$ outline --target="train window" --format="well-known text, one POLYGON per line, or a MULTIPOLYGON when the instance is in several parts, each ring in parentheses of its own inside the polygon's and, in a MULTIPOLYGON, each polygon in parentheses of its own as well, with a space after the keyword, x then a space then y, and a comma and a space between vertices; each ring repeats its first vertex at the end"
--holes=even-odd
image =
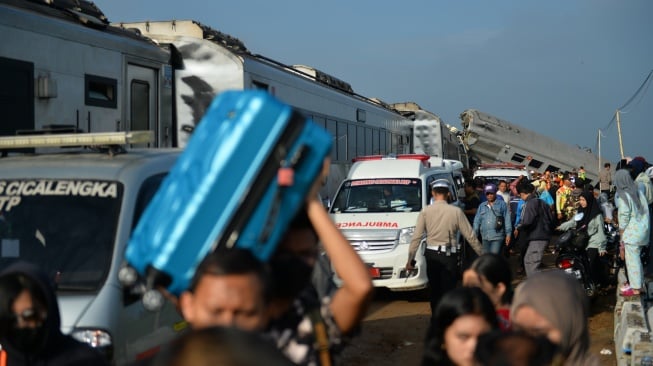
POLYGON ((356 112, 356 119, 357 121, 362 123, 366 122, 366 111, 362 109, 357 109, 356 112))
POLYGON ((323 128, 326 128, 326 119, 323 117, 313 116, 312 119, 316 124, 323 128))
POLYGON ((386 155, 387 153, 387 149, 386 149, 388 137, 387 136, 387 130, 383 129, 381 129, 380 134, 380 154, 382 155, 386 155))
POLYGON ((392 134, 391 137, 391 145, 389 153, 398 153, 399 151, 399 146, 401 145, 400 136, 401 135, 396 134, 392 134))
POLYGON ((530 167, 534 167, 532 168, 538 169, 542 166, 543 162, 540 161, 535 159, 531 159, 528 165, 530 167))
POLYGON ((380 143, 379 141, 380 137, 379 130, 375 129, 371 132, 373 133, 373 137, 372 141, 373 145, 372 144, 373 154, 381 154, 380 147, 380 143))
POLYGON ((348 146, 347 125, 345 122, 337 122, 337 157, 338 161, 343 161, 343 162, 347 161, 347 150, 348 146))
POLYGON ((130 124, 130 130, 134 131, 141 130, 150 130, 149 121, 149 105, 150 87, 148 83, 138 80, 132 80, 131 89, 130 105, 131 109, 130 124))
POLYGON ((326 128, 328 132, 332 135, 333 147, 332 145, 331 156, 331 160, 335 162, 336 161, 338 160, 337 154, 338 152, 338 142, 337 127, 336 122, 335 120, 327 119, 326 122, 326 128))
POLYGON ((356 156, 361 156, 366 155, 365 152, 365 128, 361 126, 357 126, 356 151, 356 156))
POLYGON ((265 83, 253 80, 252 81, 252 88, 257 90, 261 90, 268 91, 269 85, 265 83))
POLYGON ((521 163, 525 160, 526 157, 524 155, 517 153, 516 153, 512 156, 511 160, 516 162, 521 163))
POLYGON ((100 76, 85 74, 85 105, 111 108, 117 108, 117 80, 100 76))
POLYGON ((365 128, 365 153, 366 155, 370 155, 374 154, 373 149, 373 144, 372 142, 373 138, 372 129, 370 128, 365 128))
POLYGON ((556 172, 560 171, 560 168, 556 166, 550 165, 544 170, 547 171, 552 172, 556 172))
POLYGON ((350 124, 347 124, 348 133, 347 142, 347 147, 348 159, 350 159, 356 156, 357 152, 356 147, 357 140, 356 127, 354 124, 348 123, 350 124))

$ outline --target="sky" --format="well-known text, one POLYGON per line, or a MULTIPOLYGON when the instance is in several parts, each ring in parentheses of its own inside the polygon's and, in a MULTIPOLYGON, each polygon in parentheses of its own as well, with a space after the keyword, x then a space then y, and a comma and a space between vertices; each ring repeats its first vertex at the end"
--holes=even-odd
MULTIPOLYGON (((226 2, 219 0, 94 0, 111 22, 155 20, 192 19, 240 39, 250 51, 284 63, 309 65, 348 82, 358 94, 392 103, 411 101, 436 114, 449 125, 462 129, 459 116, 464 110, 473 108, 570 144, 600 152, 605 159, 616 162, 621 156, 615 112, 633 97, 653 69, 653 0, 560 0, 538 1, 506 0, 469 0, 451 1, 429 0, 335 0, 324 2, 289 0, 242 0, 226 2)), ((643 156, 653 163, 653 91, 649 81, 620 114, 624 156, 643 156)))

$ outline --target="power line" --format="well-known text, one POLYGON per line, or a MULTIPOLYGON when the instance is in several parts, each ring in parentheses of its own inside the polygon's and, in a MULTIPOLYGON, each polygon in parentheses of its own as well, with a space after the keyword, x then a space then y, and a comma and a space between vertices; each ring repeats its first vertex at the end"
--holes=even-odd
MULTIPOLYGON (((636 104, 638 105, 648 89, 648 85, 653 75, 653 68, 649 73, 646 78, 640 86, 636 91, 622 106, 617 109, 622 110, 628 107, 631 102, 635 99, 642 90, 644 90, 644 92, 639 100, 636 104)), ((607 131, 613 124, 616 120, 616 112, 612 116, 611 120, 608 123, 601 131, 607 131)))
MULTIPOLYGON (((636 91, 622 106, 617 109, 622 113, 627 113, 631 110, 624 111, 637 97, 641 92, 641 96, 633 107, 637 106, 641 101, 648 90, 649 85, 653 75, 653 68, 649 73, 646 78, 640 86, 636 91)), ((602 134, 606 131, 613 125, 616 120, 616 110, 611 119, 608 123, 605 128, 599 130, 599 134, 597 137, 597 146, 599 142, 598 140, 602 137, 606 136, 602 134)))

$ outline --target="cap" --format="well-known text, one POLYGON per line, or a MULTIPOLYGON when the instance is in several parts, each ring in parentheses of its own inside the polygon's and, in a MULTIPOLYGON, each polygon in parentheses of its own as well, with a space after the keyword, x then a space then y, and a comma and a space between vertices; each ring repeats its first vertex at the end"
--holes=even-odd
POLYGON ((497 192, 497 188, 495 184, 494 184, 491 183, 484 186, 484 192, 487 193, 495 193, 497 192))
POLYGON ((450 187, 449 182, 448 180, 444 179, 437 179, 431 183, 431 189, 440 188, 448 188, 450 187))

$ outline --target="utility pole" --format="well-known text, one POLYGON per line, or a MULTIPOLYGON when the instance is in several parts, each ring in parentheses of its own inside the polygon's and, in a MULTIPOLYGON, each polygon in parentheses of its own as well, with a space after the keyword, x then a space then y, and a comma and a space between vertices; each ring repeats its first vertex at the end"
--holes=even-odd
POLYGON ((620 112, 618 108, 616 111, 616 117, 618 132, 619 143, 620 149, 621 159, 624 159, 625 155, 624 154, 622 139, 621 127, 620 122, 620 112))
POLYGON ((598 170, 596 171, 600 172, 601 170, 601 131, 602 130, 598 129, 598 170))

